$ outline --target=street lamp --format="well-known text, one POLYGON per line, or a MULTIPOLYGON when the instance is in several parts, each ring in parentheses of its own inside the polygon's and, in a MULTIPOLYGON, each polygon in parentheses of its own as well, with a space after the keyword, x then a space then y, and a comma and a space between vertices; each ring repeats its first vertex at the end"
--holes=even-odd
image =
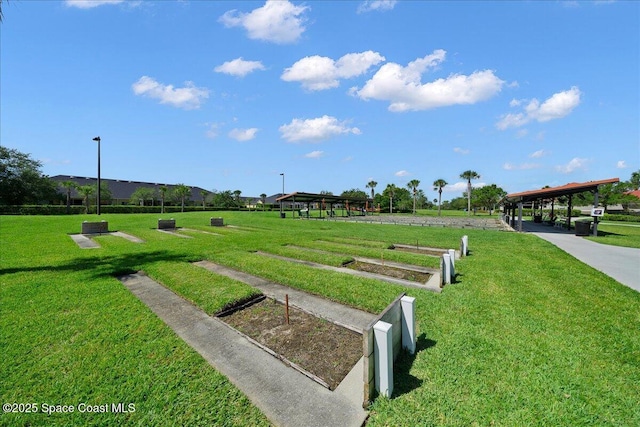
MULTIPOLYGON (((284 182, 285 176, 284 172, 279 174, 282 176, 282 198, 285 194, 284 192, 285 190, 285 186, 284 182)), ((280 208, 280 215, 282 218, 283 210, 283 202, 281 199, 280 208)))
POLYGON ((101 140, 100 136, 96 136, 98 137, 93 138, 93 141, 97 141, 98 145, 98 162, 97 183, 97 215, 100 215, 101 193, 101 185, 100 164, 101 164, 100 157, 100 144, 101 140))

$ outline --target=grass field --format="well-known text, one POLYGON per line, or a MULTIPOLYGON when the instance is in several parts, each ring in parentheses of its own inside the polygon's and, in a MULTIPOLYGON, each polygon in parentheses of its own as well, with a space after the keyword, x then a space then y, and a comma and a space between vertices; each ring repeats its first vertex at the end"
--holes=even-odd
POLYGON ((172 214, 179 226, 217 233, 184 232, 193 238, 183 239, 154 231, 158 215, 102 215, 112 230, 124 231, 146 240, 139 245, 114 236, 99 236, 100 249, 80 250, 67 234, 80 232, 81 220, 96 220, 96 216, 48 217, 0 217, 0 343, 3 355, 0 365, 2 403, 38 404, 39 414, 2 413, 0 425, 12 426, 134 425, 145 426, 206 425, 226 426, 269 425, 268 420, 225 378, 206 363, 114 278, 119 274, 141 270, 212 314, 227 304, 255 293, 250 287, 191 265, 191 261, 206 259, 376 313, 403 291, 415 297, 419 334, 417 355, 400 359, 396 372, 394 397, 376 400, 370 409, 369 426, 462 425, 539 426, 640 426, 640 294, 579 262, 547 242, 530 235, 504 232, 280 219, 277 213, 223 213, 226 223, 237 227, 214 228, 207 226, 211 213, 172 214), (433 267, 433 258, 385 249, 392 242, 457 249, 461 235, 468 234, 472 255, 457 262, 458 281, 439 294, 323 271, 254 254, 258 250, 334 265, 353 255, 376 257, 433 267), (120 413, 78 412, 80 402, 96 410, 113 403, 134 404, 135 412, 120 413), (44 415, 45 405, 75 405, 75 413, 44 415), (286 244, 321 249, 326 252, 295 250, 286 244))

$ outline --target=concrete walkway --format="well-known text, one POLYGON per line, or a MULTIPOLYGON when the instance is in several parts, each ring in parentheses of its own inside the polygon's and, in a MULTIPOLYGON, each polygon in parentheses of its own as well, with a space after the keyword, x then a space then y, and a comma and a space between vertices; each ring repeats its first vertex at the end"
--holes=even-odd
POLYGON ((591 241, 575 235, 575 231, 569 231, 542 224, 537 224, 530 221, 523 221, 523 230, 550 242, 584 263, 608 275, 622 284, 640 292, 640 249, 606 245, 591 241))
MULTIPOLYGON (((274 425, 283 427, 304 426, 314 427, 335 426, 362 426, 368 415, 362 406, 364 393, 363 380, 364 365, 361 359, 335 390, 331 391, 252 344, 244 337, 216 318, 209 315, 163 286, 143 274, 131 274, 120 278, 122 283, 210 364, 224 375, 246 395, 265 415, 274 425)), ((339 317, 343 306, 324 300, 325 306, 333 307, 334 313, 329 316, 339 317)), ((298 300, 299 296, 289 289, 290 304, 305 305, 298 300)), ((357 324, 375 316, 368 313, 363 313, 357 324)), ((354 323, 346 317, 343 322, 354 323)), ((216 266, 206 264, 202 267, 216 266)))

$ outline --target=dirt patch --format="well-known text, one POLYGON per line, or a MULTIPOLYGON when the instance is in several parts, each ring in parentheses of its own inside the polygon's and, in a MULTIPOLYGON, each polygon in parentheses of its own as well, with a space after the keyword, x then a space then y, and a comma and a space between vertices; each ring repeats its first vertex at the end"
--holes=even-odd
POLYGON ((271 299, 266 299, 241 310, 220 318, 223 321, 269 349, 324 381, 332 390, 336 388, 362 356, 362 335, 291 307, 289 309, 289 325, 285 319, 285 305, 271 299))
POLYGON ((418 272, 390 266, 376 264, 356 261, 345 264, 344 266, 351 269, 373 273, 400 279, 422 283, 426 283, 431 276, 431 274, 418 272))
POLYGON ((394 245, 389 249, 406 252, 417 253, 422 254, 439 257, 443 254, 447 252, 447 250, 443 249, 428 248, 418 247, 404 246, 400 246, 394 245))

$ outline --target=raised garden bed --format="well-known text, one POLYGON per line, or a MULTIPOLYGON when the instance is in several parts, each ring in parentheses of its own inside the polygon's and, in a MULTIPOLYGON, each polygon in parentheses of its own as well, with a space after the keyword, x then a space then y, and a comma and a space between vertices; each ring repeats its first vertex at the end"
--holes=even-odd
POLYGON ((430 279, 432 275, 428 273, 424 273, 391 266, 359 261, 354 261, 343 264, 345 265, 342 266, 355 270, 368 272, 420 283, 425 283, 430 279))
POLYGON ((406 252, 416 253, 439 257, 448 251, 446 249, 434 248, 417 246, 397 244, 393 244, 389 249, 406 252))
POLYGON ((264 299, 253 304, 241 306, 238 310, 227 311, 220 319, 241 333, 253 340, 272 354, 316 381, 332 390, 336 388, 362 356, 362 335, 289 306, 289 325, 285 319, 285 305, 271 299, 264 299))

